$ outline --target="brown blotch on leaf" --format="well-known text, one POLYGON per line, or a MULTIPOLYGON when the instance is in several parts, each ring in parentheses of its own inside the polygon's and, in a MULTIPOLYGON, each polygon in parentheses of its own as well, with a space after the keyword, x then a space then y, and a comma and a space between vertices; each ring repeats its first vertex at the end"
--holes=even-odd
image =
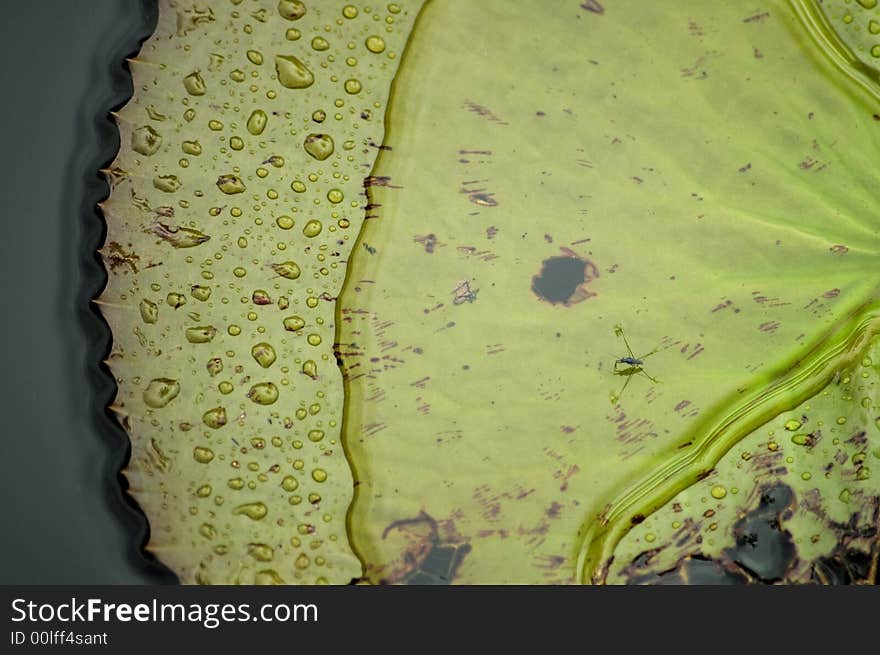
POLYGON ((603 15, 605 11, 603 6, 596 0, 587 0, 582 2, 580 6, 583 9, 596 14, 603 15))
POLYGON ((127 267, 134 273, 138 273, 138 264, 141 257, 132 250, 126 250, 122 245, 117 242, 109 242, 102 252, 107 263, 112 271, 120 267, 127 267))
POLYGON ((384 567, 383 575, 379 579, 379 584, 446 585, 452 582, 463 559, 471 550, 471 545, 457 537, 449 527, 442 531, 435 519, 423 511, 418 516, 391 522, 383 532, 382 539, 396 542, 401 548, 400 554, 395 560, 384 567))

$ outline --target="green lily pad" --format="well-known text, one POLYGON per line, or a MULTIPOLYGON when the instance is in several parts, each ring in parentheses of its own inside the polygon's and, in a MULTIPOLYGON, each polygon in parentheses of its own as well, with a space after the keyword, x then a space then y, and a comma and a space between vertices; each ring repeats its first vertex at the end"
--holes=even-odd
POLYGON ((135 96, 118 114, 121 152, 106 172, 113 191, 105 203, 107 288, 98 301, 114 333, 108 364, 120 388, 113 408, 131 437, 130 491, 151 522, 150 549, 186 583, 466 583, 871 582, 876 575, 877 440, 878 282, 871 273, 876 250, 874 155, 880 138, 878 79, 880 21, 874 1, 771 0, 754 9, 730 0, 683 7, 570 0, 549 6, 494 0, 440 0, 371 6, 339 2, 213 1, 190 7, 162 0, 157 31, 131 63, 135 96))
MULTIPOLYGON (((366 221, 341 301, 340 346, 348 386, 345 437, 359 487, 351 513, 351 539, 372 581, 408 581, 439 544, 469 545, 455 569, 455 582, 558 583, 605 580, 617 545, 630 529, 709 473, 724 453, 750 434, 810 397, 861 356, 876 331, 874 157, 880 137, 873 86, 848 74, 819 41, 798 3, 766 2, 759 10, 731 1, 672 8, 659 4, 566 3, 551 10, 514 2, 447 0, 424 7, 395 83, 384 150, 370 178, 371 220, 366 221)), ((751 493, 753 473, 741 471, 730 482, 751 493)))

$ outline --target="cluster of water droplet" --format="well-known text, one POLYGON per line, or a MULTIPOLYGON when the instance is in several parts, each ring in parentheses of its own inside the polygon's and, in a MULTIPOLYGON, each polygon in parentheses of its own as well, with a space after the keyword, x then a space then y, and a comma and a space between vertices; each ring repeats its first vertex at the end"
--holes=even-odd
POLYGON ((616 548, 615 567, 617 572, 641 552, 662 546, 663 550, 657 554, 657 570, 674 566, 676 558, 683 554, 677 543, 685 543, 684 549, 715 557, 732 544, 731 527, 757 503, 755 493, 768 484, 781 482, 793 489, 799 502, 794 517, 783 527, 791 531, 803 562, 825 555, 835 547, 839 536, 834 526, 846 524, 855 511, 870 518, 873 500, 880 494, 880 476, 872 472, 880 467, 880 339, 876 337, 866 355, 857 365, 840 372, 824 390, 750 434, 724 456, 709 476, 678 494, 675 499, 632 529, 616 548))
POLYGON ((876 65, 876 61, 880 56, 880 5, 877 0, 828 0, 821 5, 832 25, 846 44, 855 54, 868 64, 876 65))
POLYGON ((133 495, 145 510, 153 531, 149 547, 187 582, 224 583, 347 582, 361 571, 346 539, 345 517, 352 495, 352 478, 339 438, 343 390, 333 351, 336 298, 344 281, 345 265, 364 214, 363 178, 369 173, 384 134, 382 116, 399 54, 420 4, 359 5, 335 2, 220 0, 194 5, 162 0, 157 30, 131 64, 135 93, 118 115, 122 149, 107 173, 113 191, 102 207, 109 229, 103 253, 110 279, 99 302, 114 334, 108 363, 120 387, 114 407, 132 437, 132 459, 127 473, 133 495))

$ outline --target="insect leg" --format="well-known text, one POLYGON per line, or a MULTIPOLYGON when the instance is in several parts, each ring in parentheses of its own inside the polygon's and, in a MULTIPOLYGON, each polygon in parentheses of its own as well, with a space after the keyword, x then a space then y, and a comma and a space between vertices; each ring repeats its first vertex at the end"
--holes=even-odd
POLYGON ((644 375, 650 380, 654 383, 659 383, 659 380, 656 378, 651 376, 644 371, 644 370, 645 369, 639 368, 639 372, 644 375))
POLYGON ((617 396, 618 399, 622 396, 630 381, 632 377, 631 375, 628 375, 626 380, 620 392, 617 396))

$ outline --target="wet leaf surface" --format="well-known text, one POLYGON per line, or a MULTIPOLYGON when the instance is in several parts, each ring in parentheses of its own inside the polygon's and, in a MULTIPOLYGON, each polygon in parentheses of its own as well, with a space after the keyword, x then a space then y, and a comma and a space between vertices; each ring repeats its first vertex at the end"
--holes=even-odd
MULTIPOLYGON (((676 8, 648 4, 562 3, 552 11, 504 2, 447 2, 430 2, 423 11, 395 84, 385 145, 372 175, 386 182, 369 187, 373 216, 364 229, 341 300, 340 354, 348 386, 346 437, 359 487, 352 511, 351 536, 372 580, 381 580, 400 551, 379 536, 394 521, 423 511, 454 528, 472 546, 455 582, 529 582, 624 581, 617 570, 652 544, 630 545, 679 493, 704 493, 723 453, 832 382, 835 373, 858 361, 876 331, 876 279, 867 273, 876 253, 873 158, 878 137, 873 94, 833 61, 794 4, 767 1, 759 10, 729 1, 676 8)), ((686 578, 779 581, 794 544, 770 539, 770 523, 729 513, 717 520, 718 539, 710 555, 696 548, 662 560, 667 570, 689 553, 686 578), (720 557, 723 546, 737 549, 733 533, 762 535, 760 552, 736 551, 732 569, 695 557, 720 557)), ((779 470, 762 479, 750 469, 729 482, 743 493, 784 478, 779 470)))
POLYGON ((114 333, 109 364, 120 390, 113 408, 132 437, 131 492, 151 521, 150 549, 187 583, 576 583, 723 584, 801 582, 838 584, 877 582, 878 514, 877 342, 878 310, 876 189, 878 12, 874 2, 772 0, 751 8, 730 0, 671 8, 661 4, 561 1, 548 6, 501 1, 437 0, 370 6, 328 1, 217 0, 193 7, 162 0, 157 31, 130 65, 136 94, 117 115, 122 147, 107 173, 113 192, 103 206, 109 230, 102 253, 110 279, 98 302, 114 333))
POLYGON ((364 215, 363 176, 371 167, 384 132, 383 117, 389 87, 420 2, 346 10, 347 2, 220 0, 194 4, 160 0, 158 29, 130 63, 135 95, 116 115, 122 148, 107 172, 113 193, 102 206, 108 229, 103 255, 110 279, 98 302, 113 331, 113 347, 107 362, 119 386, 113 410, 131 435, 132 455, 126 474, 132 495, 150 520, 151 536, 147 548, 188 584, 347 584, 363 570, 346 537, 346 516, 353 494, 353 480, 340 438, 344 387, 334 358, 335 298, 341 289, 350 250, 364 215))

